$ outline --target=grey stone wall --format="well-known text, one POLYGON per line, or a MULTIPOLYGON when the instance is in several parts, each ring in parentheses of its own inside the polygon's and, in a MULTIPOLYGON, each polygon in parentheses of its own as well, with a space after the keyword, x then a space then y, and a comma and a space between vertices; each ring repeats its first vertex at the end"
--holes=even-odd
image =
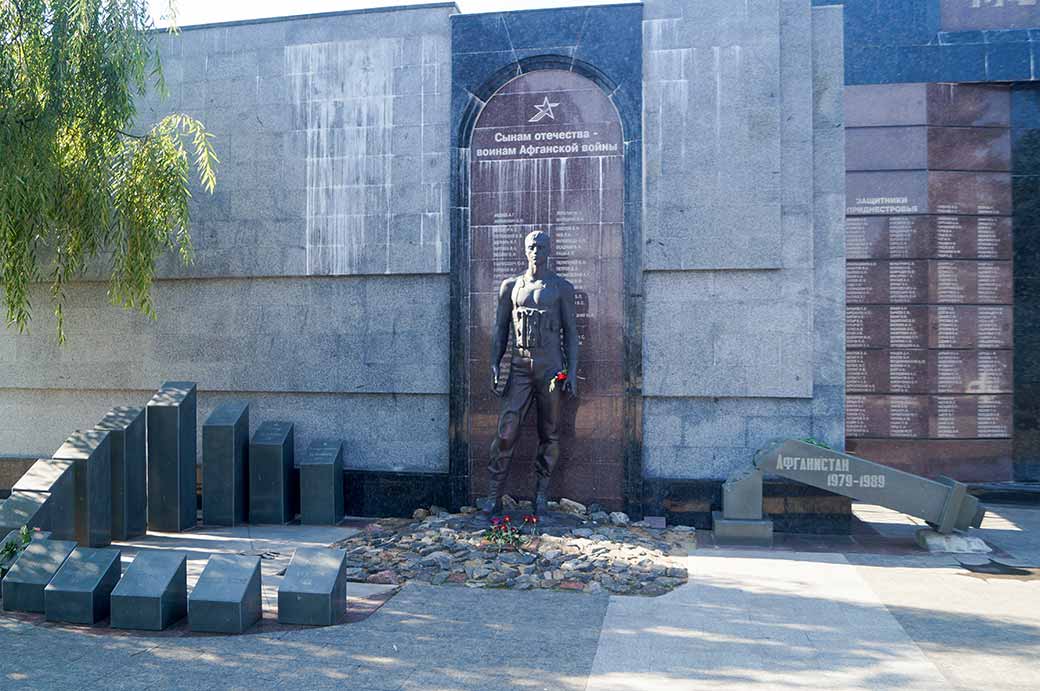
POLYGON ((645 3, 644 36, 645 247, 644 414, 644 474, 652 478, 718 479, 750 461, 755 451, 774 437, 815 437, 839 448, 843 445, 844 320, 843 139, 841 107, 842 75, 842 8, 812 8, 809 0, 755 0, 745 3, 652 0, 645 3))
POLYGON ((0 329, 0 455, 49 455, 73 429, 92 426, 112 405, 147 402, 152 389, 168 378, 199 382, 199 422, 224 399, 249 400, 253 428, 267 418, 296 422, 298 453, 316 436, 344 439, 347 467, 384 470, 446 471, 448 414, 448 238, 450 46, 449 5, 183 29, 179 36, 158 36, 170 98, 161 102, 154 92, 139 100, 139 130, 171 111, 184 112, 201 119, 212 133, 220 161, 216 194, 193 189, 192 211, 196 263, 184 268, 172 254, 161 261, 154 291, 158 321, 108 306, 103 283, 86 282, 69 287, 65 347, 56 346, 44 292, 37 295, 31 335, 0 329))

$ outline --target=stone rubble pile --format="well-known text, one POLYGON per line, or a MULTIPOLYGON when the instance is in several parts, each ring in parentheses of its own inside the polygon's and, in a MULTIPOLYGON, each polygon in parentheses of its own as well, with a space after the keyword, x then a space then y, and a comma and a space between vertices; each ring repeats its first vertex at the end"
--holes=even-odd
MULTIPOLYGON (((395 584, 413 580, 435 584, 453 583, 476 587, 493 587, 523 590, 537 588, 654 596, 663 594, 687 582, 685 556, 695 541, 695 530, 681 525, 660 531, 630 520, 625 513, 588 512, 580 503, 563 500, 552 508, 566 515, 568 525, 557 525, 558 521, 543 521, 535 532, 523 526, 526 539, 519 549, 499 548, 485 541, 486 528, 473 507, 464 507, 460 514, 449 514, 439 507, 416 510, 414 519, 380 519, 363 530, 333 546, 347 550, 347 576, 352 581, 395 584)), ((512 525, 522 525, 521 513, 512 514, 512 525)), ((527 502, 517 504, 522 511, 527 502)))

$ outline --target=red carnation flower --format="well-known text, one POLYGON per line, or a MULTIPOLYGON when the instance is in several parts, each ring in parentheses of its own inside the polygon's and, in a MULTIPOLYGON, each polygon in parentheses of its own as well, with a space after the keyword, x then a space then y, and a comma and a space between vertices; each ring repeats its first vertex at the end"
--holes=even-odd
POLYGON ((558 372, 555 376, 555 380, 561 382, 567 380, 567 374, 566 369, 558 372))

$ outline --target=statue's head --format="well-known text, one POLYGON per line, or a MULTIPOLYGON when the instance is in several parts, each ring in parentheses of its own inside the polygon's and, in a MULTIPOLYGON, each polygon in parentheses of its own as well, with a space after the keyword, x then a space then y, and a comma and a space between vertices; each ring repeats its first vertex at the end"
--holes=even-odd
POLYGON ((549 252, 549 236, 545 231, 536 230, 527 235, 524 242, 524 246, 525 254, 531 267, 544 268, 547 264, 549 252))

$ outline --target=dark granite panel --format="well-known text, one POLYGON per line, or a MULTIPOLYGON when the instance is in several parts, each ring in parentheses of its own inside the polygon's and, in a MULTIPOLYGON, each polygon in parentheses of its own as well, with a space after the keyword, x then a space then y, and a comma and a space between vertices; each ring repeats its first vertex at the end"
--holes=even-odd
POLYGON ((888 309, 882 306, 851 305, 846 307, 846 343, 849 348, 879 348, 888 346, 888 309))
MULTIPOLYGON (((1005 43, 992 43, 987 46, 986 57, 986 65, 987 77, 994 81, 1012 81, 1021 79, 1023 75, 1032 75, 1032 46, 1027 42, 1007 42, 1005 43)), ((1036 25, 1040 26, 1040 21, 1036 25)))
POLYGON ((283 524, 293 520, 298 509, 299 492, 294 471, 294 423, 279 421, 266 421, 259 426, 250 443, 249 454, 249 522, 283 524))
POLYGON ((29 469, 12 487, 12 492, 24 492, 48 495, 46 517, 49 530, 55 540, 76 540, 76 531, 74 461, 51 459, 39 459, 29 469))
MULTIPOLYGON (((1020 83, 1012 86, 1010 98, 1011 104, 1011 127, 1016 128, 1033 129, 1040 128, 1040 85, 1027 83, 1020 83)), ((1024 173, 1029 171, 1016 167, 1016 173, 1024 173)))
POLYGON ((112 539, 124 540, 145 534, 147 526, 147 472, 146 468, 145 409, 141 407, 118 407, 113 409, 102 419, 96 428, 109 431, 111 443, 112 471, 112 539))
MULTIPOLYGON (((1009 92, 1006 86, 989 84, 966 84, 932 83, 926 85, 927 95, 927 124, 935 126, 987 127, 1008 127, 1010 120, 1010 111, 1011 105, 1009 92)), ((951 81, 945 78, 941 81, 951 81)))
POLYGON ((146 413, 148 456, 148 528, 159 531, 178 532, 195 525, 197 513, 196 470, 197 444, 197 386, 191 382, 166 382, 148 403, 146 413))
POLYGON ((1012 218, 1005 216, 917 215, 913 216, 856 216, 846 218, 846 255, 849 260, 868 259, 922 259, 931 257, 954 259, 1010 259, 1012 254, 1011 230, 1012 218))
POLYGON ((262 617, 261 575, 261 560, 259 556, 241 555, 214 555, 209 558, 205 567, 189 597, 188 612, 189 627, 192 631, 201 632, 242 634, 262 617))
POLYGON ((1012 307, 1008 305, 979 306, 971 305, 937 305, 929 307, 929 329, 928 348, 972 348, 995 349, 1012 347, 1012 307))
POLYGON ((51 497, 50 493, 34 492, 26 492, 13 490, 9 497, 0 502, 0 535, 6 535, 14 531, 18 531, 24 526, 30 529, 50 530, 50 503, 51 497))
POLYGON ((45 588, 76 547, 75 541, 43 540, 33 540, 22 552, 18 559, 5 576, 2 583, 2 606, 5 611, 18 611, 40 613, 45 611, 45 588))
POLYGON ((640 60, 631 60, 632 54, 628 51, 634 46, 641 45, 643 28, 642 21, 644 12, 640 2, 615 6, 592 6, 587 8, 587 18, 582 32, 580 46, 597 45, 606 45, 613 46, 618 55, 629 57, 628 70, 634 70, 636 74, 641 74, 640 60), (627 49, 621 50, 621 45, 627 49))
POLYGON ((246 403, 231 401, 218 406, 203 425, 202 436, 202 452, 203 474, 202 497, 203 520, 204 524, 233 526, 248 521, 249 473, 249 411, 246 403))
POLYGON ((588 8, 579 7, 546 10, 537 10, 502 13, 511 46, 518 49, 531 49, 570 46, 576 45, 581 40, 588 13, 588 8))
POLYGON ((1040 278, 1040 242, 1037 234, 1040 229, 1040 116, 1040 86, 1033 84, 1017 84, 1011 90, 1013 138, 1013 179, 1014 221, 1015 227, 1013 261, 1015 322, 1014 327, 1015 358, 1014 363, 1014 418, 1013 477, 1019 481, 1040 481, 1040 278))
POLYGON ((512 47, 504 14, 499 13, 475 14, 455 14, 451 16, 452 45, 453 59, 459 54, 499 50, 512 47))
POLYGON ((45 617, 47 621, 93 625, 109 617, 111 594, 121 576, 121 552, 116 549, 98 549, 87 547, 76 547, 55 574, 44 590, 45 617))
POLYGON ((110 545, 112 520, 111 442, 109 431, 74 432, 54 454, 54 458, 74 461, 73 471, 75 494, 76 540, 82 546, 97 547, 110 545))
MULTIPOLYGON (((624 153, 623 178, 610 175, 590 186, 573 164, 568 166, 567 185, 552 194, 511 195, 505 184, 495 202, 507 201, 513 217, 475 215, 470 229, 465 207, 471 200, 469 154, 455 150, 452 198, 460 208, 453 210, 452 289, 453 336, 450 482, 453 506, 470 500, 482 484, 488 439, 473 430, 493 431, 494 413, 480 412, 474 428, 473 410, 482 405, 496 412, 497 402, 467 380, 470 367, 486 377, 487 330, 467 321, 472 314, 482 326, 490 315, 475 305, 481 298, 493 298, 499 282, 515 268, 506 259, 505 232, 521 237, 526 225, 544 224, 555 238, 571 233, 580 242, 567 246, 568 255, 550 258, 554 267, 577 284, 602 281, 621 290, 622 263, 640 268, 640 147, 642 76, 641 54, 642 6, 635 4, 568 10, 565 15, 586 18, 576 45, 535 48, 520 43, 560 44, 563 26, 544 31, 535 20, 554 19, 558 11, 511 13, 505 17, 515 43, 498 44, 469 30, 479 24, 488 27, 488 36, 499 30, 492 14, 469 26, 454 26, 453 41, 453 60, 453 120, 460 124, 452 133, 453 143, 467 145, 482 104, 469 94, 486 100, 496 89, 509 94, 522 85, 533 87, 547 79, 560 80, 548 70, 565 70, 564 77, 588 90, 590 82, 575 79, 575 74, 587 78, 599 93, 611 95, 603 112, 612 116, 615 107, 619 112, 624 131, 607 135, 624 153), (620 202, 603 208, 592 195, 573 194, 572 190, 618 189, 621 179, 637 181, 621 195, 607 196, 620 202), (581 218, 612 226, 609 243, 603 240, 603 230, 589 238, 581 218), (600 262, 587 262, 593 239, 600 244, 600 262), (620 253, 621 236, 636 252, 620 253), (618 260, 616 270, 604 268, 603 260, 618 260), (545 208, 564 208, 566 215, 546 213, 545 208), (525 73, 525 80, 506 83, 518 73, 525 73), (579 203, 560 205, 568 197, 579 203)), ((581 316, 584 371, 611 358, 595 349, 601 339, 641 338, 639 301, 605 300, 589 291, 578 301, 589 317, 581 316), (613 321, 591 318, 616 308, 623 316, 613 321)), ((587 381, 600 380, 606 394, 624 390, 632 400, 639 395, 638 375, 632 385, 610 384, 600 375, 587 381)), ((622 350, 626 365, 621 371, 638 373, 640 353, 637 343, 622 350)), ((619 445, 626 460, 640 428, 623 420, 627 442, 619 445)), ((641 466, 641 454, 634 453, 635 462, 618 461, 619 472, 641 466)), ((482 189, 493 171, 488 170, 471 191, 482 189)), ((516 113, 516 124, 525 125, 530 113, 516 113)), ((513 476, 526 475, 526 469, 516 467, 513 476)), ((477 208, 491 208, 477 197, 477 208)), ((619 489, 605 493, 616 499, 619 489)), ((481 177, 481 169, 475 168, 473 178, 481 177)), ((625 410, 634 410, 629 399, 625 410)))
POLYGON ((447 507, 451 498, 448 474, 438 473, 406 473, 345 469, 345 504, 347 516, 410 517, 417 507, 428 507, 432 505, 447 507))
POLYGON ((111 624, 113 628, 134 629, 161 631, 184 618, 187 614, 186 553, 162 550, 141 550, 111 593, 111 624))
POLYGON ((927 168, 935 170, 966 170, 1009 171, 1011 164, 1010 134, 1008 129, 1001 127, 928 127, 927 131, 928 149, 928 157, 927 168))
POLYGON ((986 48, 985 44, 964 43, 960 44, 943 45, 938 48, 941 56, 941 74, 943 80, 951 82, 963 82, 980 81, 985 79, 986 74, 985 70, 986 48))
POLYGON ((297 548, 278 588, 278 619, 279 623, 316 626, 328 626, 341 623, 346 615, 346 594, 347 586, 345 566, 346 551, 321 548, 297 548))
POLYGON ((335 525, 343 518, 344 510, 343 443, 337 440, 313 440, 299 466, 300 480, 300 504, 301 524, 326 524, 335 525))

